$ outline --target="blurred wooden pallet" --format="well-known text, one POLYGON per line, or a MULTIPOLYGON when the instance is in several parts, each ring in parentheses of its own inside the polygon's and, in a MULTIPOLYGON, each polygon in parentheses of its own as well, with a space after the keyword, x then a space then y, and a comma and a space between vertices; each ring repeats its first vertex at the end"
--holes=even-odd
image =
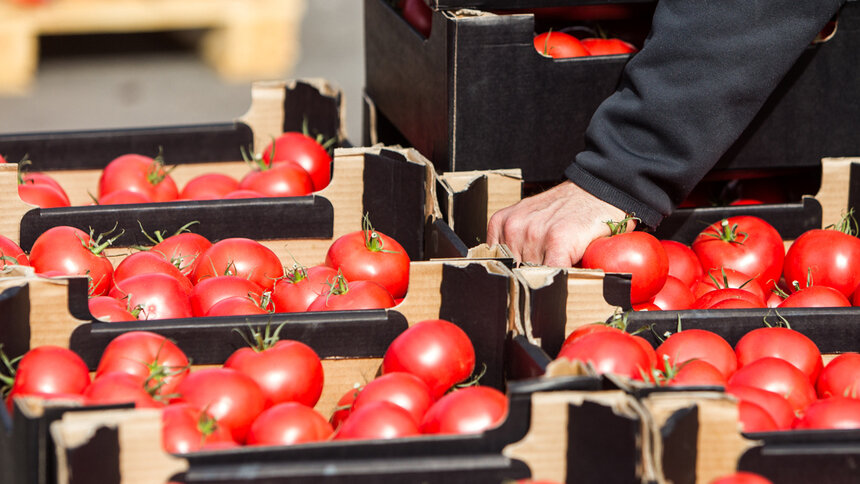
POLYGON ((227 80, 242 81, 284 76, 297 60, 299 48, 299 31, 305 8, 305 0, 55 0, 39 6, 19 6, 10 0, 0 0, 0 91, 17 91, 26 89, 36 73, 38 62, 39 35, 125 33, 193 29, 205 29, 206 33, 199 46, 202 56, 227 80))

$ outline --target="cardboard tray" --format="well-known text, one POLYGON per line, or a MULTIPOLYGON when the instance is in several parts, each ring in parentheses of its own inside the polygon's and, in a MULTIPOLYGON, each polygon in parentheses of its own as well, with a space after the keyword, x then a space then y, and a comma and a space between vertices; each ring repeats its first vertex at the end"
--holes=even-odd
POLYGON ((490 217, 497 211, 518 202, 522 197, 522 181, 520 169, 495 170, 464 172, 446 172, 437 178, 436 193, 442 218, 454 231, 460 239, 470 247, 486 242, 487 228, 490 217))
MULTIPOLYGON (((536 19, 530 14, 495 15, 474 10, 434 10, 430 37, 422 38, 385 0, 365 0, 366 97, 365 118, 375 123, 364 128, 364 142, 407 143, 426 155, 440 171, 457 171, 522 168, 524 181, 560 181, 574 154, 584 149, 584 132, 596 107, 614 91, 629 55, 552 60, 540 56, 532 46, 536 19), (559 125, 563 119, 566 130, 549 130, 545 127, 559 125)), ((857 82, 860 3, 849 0, 843 8, 835 35, 825 42, 809 46, 741 136, 714 168, 719 171, 778 170, 814 166, 824 157, 860 154, 860 142, 854 133, 860 114, 860 104, 844 100, 860 98, 860 86, 857 82)), ((515 2, 498 2, 507 7, 515 2)), ((456 1, 438 5, 454 6, 456 1)))
MULTIPOLYGON (((162 334, 177 342, 196 366, 222 364, 233 351, 246 345, 233 329, 261 328, 287 321, 280 337, 300 340, 314 348, 323 360, 326 384, 317 409, 326 416, 331 414, 339 398, 355 384, 371 380, 376 373, 387 345, 410 324, 426 319, 443 318, 460 325, 475 343, 477 361, 486 364, 487 370, 481 383, 504 390, 505 344, 512 316, 508 301, 511 285, 510 272, 502 263, 495 261, 441 261, 412 263, 410 289, 404 301, 394 309, 263 315, 259 316, 203 318, 113 323, 94 322, 86 307, 86 279, 81 277, 58 280, 42 279, 29 274, 0 281, 6 289, 0 295, 0 304, 4 310, 4 347, 24 349, 44 343, 65 346, 79 353, 91 369, 95 369, 99 357, 110 340, 124 332, 146 330, 162 334)), ((5 432, 0 431, 2 468, 13 467, 19 480, 35 472, 41 476, 37 482, 53 482, 51 467, 44 464, 51 456, 51 442, 43 435, 50 423, 41 410, 17 402, 19 410, 11 417, 0 409, 5 432)), ((139 467, 126 473, 144 472, 142 479, 122 482, 146 482, 152 474, 176 468, 154 466, 151 461, 136 456, 132 458, 139 467)), ((105 482, 92 461, 76 469, 74 482, 105 482)), ((160 452, 160 439, 142 439, 135 433, 137 445, 152 446, 160 452)), ((101 422, 102 416, 83 411, 86 422, 101 422)), ((61 409, 47 417, 58 418, 63 414, 61 409)), ((9 482, 34 482, 27 479, 9 482)), ((221 463, 223 455, 214 459, 221 463)))

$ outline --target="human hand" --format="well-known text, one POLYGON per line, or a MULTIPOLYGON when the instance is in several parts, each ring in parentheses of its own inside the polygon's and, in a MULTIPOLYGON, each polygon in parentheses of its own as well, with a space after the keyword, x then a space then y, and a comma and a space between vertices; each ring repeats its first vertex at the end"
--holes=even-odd
MULTIPOLYGON (((488 225, 487 244, 506 244, 518 261, 556 267, 570 267, 579 262, 586 248, 593 240, 611 234, 607 221, 620 221, 627 216, 624 211, 597 198, 568 180, 542 193, 522 200, 516 204, 496 212, 491 218, 488 225)), ((627 230, 635 228, 635 221, 629 220, 627 230)))

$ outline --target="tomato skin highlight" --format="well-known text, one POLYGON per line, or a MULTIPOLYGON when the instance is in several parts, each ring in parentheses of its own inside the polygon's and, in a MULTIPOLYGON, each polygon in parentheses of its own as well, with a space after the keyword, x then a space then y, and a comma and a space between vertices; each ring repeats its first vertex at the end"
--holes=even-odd
POLYGON ((273 251, 259 242, 246 238, 228 238, 214 243, 204 252, 200 255, 199 260, 191 275, 191 283, 198 284, 201 280, 211 277, 226 275, 233 275, 245 278, 257 284, 265 290, 271 290, 277 280, 285 275, 279 258, 273 251))
POLYGON ((277 281, 274 286, 271 296, 276 312, 305 312, 313 301, 328 290, 328 284, 334 283, 338 271, 325 265, 310 267, 305 270, 306 275, 297 281, 291 280, 290 275, 277 281))
POLYGON ((146 320, 184 318, 189 318, 193 316, 189 295, 186 289, 179 280, 169 275, 161 273, 145 273, 132 276, 118 282, 108 295, 119 300, 127 300, 130 307, 141 307, 137 319, 146 320))
POLYGON ((728 379, 737 369, 737 359, 734 350, 728 342, 718 334, 710 331, 697 329, 688 329, 670 335, 656 350, 657 360, 661 362, 661 368, 665 369, 672 364, 676 366, 693 359, 701 360, 711 364, 720 371, 724 379, 728 379))
POLYGON ((475 386, 458 389, 444 396, 434 403, 426 413, 421 424, 421 432, 427 434, 470 434, 479 433, 499 425, 504 421, 508 412, 508 400, 505 394, 491 387, 475 386))
POLYGON ((533 42, 536 51, 542 55, 554 58, 562 58, 581 57, 591 55, 588 51, 577 38, 563 32, 546 32, 538 34, 534 37, 533 42))
POLYGON ((19 361, 14 381, 10 393, 10 397, 14 395, 19 396, 37 394, 47 395, 60 394, 82 394, 90 382, 90 375, 86 365, 80 356, 68 349, 50 345, 36 347, 28 351, 19 361))

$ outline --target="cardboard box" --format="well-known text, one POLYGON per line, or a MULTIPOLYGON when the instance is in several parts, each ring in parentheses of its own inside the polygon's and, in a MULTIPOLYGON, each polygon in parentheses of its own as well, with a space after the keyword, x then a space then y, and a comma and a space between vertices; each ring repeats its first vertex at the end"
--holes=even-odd
POLYGON ((486 242, 487 229, 489 220, 495 212, 518 202, 522 197, 522 179, 520 169, 495 170, 464 172, 447 172, 438 177, 436 192, 442 217, 458 236, 462 240, 470 247, 486 242))
MULTIPOLYGON (((536 2, 514 1, 495 2, 478 0, 433 2, 432 28, 428 39, 417 32, 384 0, 365 0, 366 92, 368 115, 376 124, 364 127, 364 142, 401 143, 403 139, 426 155, 441 172, 521 167, 525 181, 559 181, 574 155, 584 149, 584 132, 596 107, 614 91, 629 55, 551 60, 543 57, 533 49, 536 16, 523 13, 497 14, 460 7, 499 9, 535 6, 536 2)), ((718 163, 714 170, 790 169, 817 165, 822 157, 860 154, 860 140, 856 135, 860 104, 850 101, 860 98, 858 51, 860 2, 848 1, 839 15, 836 33, 826 41, 809 46, 741 136, 718 163)), ((594 2, 564 1, 555 5, 586 5, 594 2)))
MULTIPOLYGON (((505 344, 512 316, 509 305, 510 271, 497 261, 446 261, 442 262, 417 262, 412 265, 409 293, 401 304, 392 309, 266 315, 238 317, 199 318, 111 323, 93 321, 86 308, 86 282, 84 278, 49 280, 26 274, 0 281, 7 288, 0 296, 0 307, 7 311, 3 334, 4 347, 23 349, 38 345, 53 344, 70 348, 80 354, 91 369, 95 369, 105 346, 115 337, 128 331, 145 330, 161 334, 175 341, 196 366, 221 365, 231 353, 246 344, 232 329, 260 329, 287 321, 281 332, 281 338, 299 340, 311 346, 323 360, 326 384, 316 409, 327 416, 332 413, 339 398, 357 383, 363 383, 374 378, 388 344, 412 323, 427 319, 444 318, 461 326, 475 344, 476 360, 488 367, 480 383, 504 390, 505 344)), ((19 480, 33 471, 35 465, 43 475, 45 463, 52 459, 51 440, 42 435, 52 421, 65 416, 62 406, 50 414, 20 409, 11 417, 0 409, 0 418, 7 426, 0 434, 2 468, 11 467, 19 480)), ((122 468, 122 482, 151 482, 151 476, 158 475, 163 479, 180 470, 174 465, 158 465, 153 463, 178 460, 168 456, 160 457, 160 418, 131 410, 131 420, 143 419, 145 423, 133 431, 131 439, 145 449, 128 453, 126 444, 121 447, 130 460, 131 469, 122 468), (146 450, 158 455, 145 460, 137 453, 146 450)), ((110 471, 117 462, 103 459, 107 452, 100 448, 96 454, 75 453, 61 468, 72 465, 70 482, 110 482, 110 471), (82 455, 98 455, 99 459, 78 461, 82 455)), ((102 424, 107 417, 97 412, 82 412, 81 417, 85 422, 102 424)), ((99 441, 101 432, 77 437, 99 441)), ((82 440, 62 441, 71 448, 77 448, 82 440)), ((255 454, 253 449, 238 450, 238 457, 255 454)), ((225 462, 219 453, 211 465, 225 462)), ((55 482, 49 474, 42 482, 55 482)))

